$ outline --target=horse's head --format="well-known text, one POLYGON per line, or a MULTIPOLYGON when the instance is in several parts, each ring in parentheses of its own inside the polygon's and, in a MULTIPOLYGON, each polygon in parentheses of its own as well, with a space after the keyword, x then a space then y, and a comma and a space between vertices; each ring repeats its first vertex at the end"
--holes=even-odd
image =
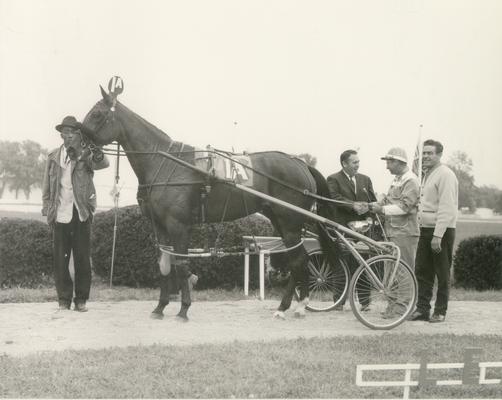
POLYGON ((117 103, 115 98, 109 94, 100 86, 101 92, 103 99, 97 102, 92 109, 88 112, 83 121, 81 130, 84 135, 88 137, 91 141, 100 146, 108 144, 114 141, 118 141, 122 130, 121 124, 115 117, 117 103))

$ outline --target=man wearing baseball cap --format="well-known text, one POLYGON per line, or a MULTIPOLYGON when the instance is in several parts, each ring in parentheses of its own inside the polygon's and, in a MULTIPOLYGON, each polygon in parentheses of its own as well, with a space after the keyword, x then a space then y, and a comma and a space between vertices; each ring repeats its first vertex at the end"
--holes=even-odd
POLYGON ((397 147, 392 147, 382 159, 386 161, 386 167, 394 177, 387 193, 382 200, 370 204, 370 209, 374 212, 383 214, 385 230, 387 237, 399 247, 401 253, 401 257, 413 270, 415 265, 415 256, 420 234, 417 215, 418 209, 420 185, 417 176, 411 171, 407 165, 408 159, 404 149, 397 147))
POLYGON ((91 151, 86 147, 80 132, 80 125, 74 116, 67 116, 55 127, 63 140, 63 144, 49 153, 45 171, 42 193, 43 204, 42 215, 46 216, 53 233, 53 257, 55 281, 60 311, 69 310, 73 299, 75 311, 83 312, 87 311, 86 302, 89 297, 91 282, 90 248, 91 222, 96 206, 96 193, 93 181, 94 171, 108 167, 110 163, 100 150, 91 151), (74 285, 69 270, 70 253, 73 253, 74 267, 74 285))

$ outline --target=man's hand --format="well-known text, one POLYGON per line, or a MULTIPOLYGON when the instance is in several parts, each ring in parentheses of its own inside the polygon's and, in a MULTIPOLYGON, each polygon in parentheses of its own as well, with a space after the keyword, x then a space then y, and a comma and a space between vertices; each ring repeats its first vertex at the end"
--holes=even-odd
POLYGON ((369 210, 369 208, 368 203, 362 202, 355 202, 353 206, 354 212, 355 210, 357 214, 360 215, 367 213, 369 210))
POLYGON ((373 203, 369 203, 369 209, 371 212, 378 213, 383 213, 383 208, 380 204, 376 202, 371 202, 373 203))
POLYGON ((441 251, 441 242, 442 238, 435 236, 434 235, 431 241, 431 248, 434 253, 440 253, 441 251))
POLYGON ((91 151, 93 155, 93 160, 96 162, 100 162, 104 159, 104 155, 103 151, 99 148, 98 147, 94 147, 91 151))

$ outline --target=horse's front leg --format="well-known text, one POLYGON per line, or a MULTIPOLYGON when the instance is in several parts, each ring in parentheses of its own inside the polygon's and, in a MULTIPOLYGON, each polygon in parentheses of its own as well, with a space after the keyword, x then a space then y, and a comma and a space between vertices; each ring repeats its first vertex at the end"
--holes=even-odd
POLYGON ((169 303, 170 297, 170 293, 174 293, 177 292, 176 285, 176 279, 172 276, 176 274, 172 268, 172 257, 168 254, 161 251, 161 255, 159 261, 159 267, 161 275, 160 280, 160 295, 158 304, 154 310, 152 311, 151 316, 154 319, 162 319, 164 315, 163 313, 164 309, 169 303))
POLYGON ((176 261, 176 273, 180 284, 181 294, 181 307, 177 317, 184 321, 188 321, 188 317, 187 312, 191 305, 191 296, 192 286, 196 281, 196 276, 191 274, 189 270, 189 263, 188 259, 179 259, 179 257, 176 261))
MULTIPOLYGON (((178 281, 181 292, 181 307, 177 317, 183 321, 188 321, 188 317, 187 312, 191 305, 191 296, 192 286, 197 282, 197 277, 190 272, 189 265, 189 258, 180 256, 176 258, 175 264, 177 281, 178 281)), ((175 252, 178 254, 188 254, 188 248, 191 232, 190 228, 191 226, 187 224, 177 224, 176 235, 173 235, 175 252)))

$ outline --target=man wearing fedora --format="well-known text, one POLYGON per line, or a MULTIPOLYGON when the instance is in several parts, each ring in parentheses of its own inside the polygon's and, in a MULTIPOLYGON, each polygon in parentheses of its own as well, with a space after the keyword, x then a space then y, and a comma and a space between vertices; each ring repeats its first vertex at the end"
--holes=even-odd
POLYGON ((47 216, 47 222, 51 226, 53 234, 53 257, 55 282, 59 305, 59 310, 69 310, 73 299, 75 311, 83 312, 87 311, 86 302, 89 297, 91 281, 90 247, 91 223, 96 207, 96 193, 93 181, 94 171, 108 167, 109 161, 98 148, 91 152, 84 144, 80 128, 80 123, 72 116, 67 116, 56 128, 60 133, 63 144, 49 153, 45 171, 42 195, 43 202, 42 215, 47 216), (69 261, 72 251, 74 263, 74 286, 69 270, 69 261))
POLYGON ((384 224, 386 236, 399 247, 402 260, 406 262, 413 270, 415 265, 415 256, 420 235, 420 231, 418 223, 418 209, 420 186, 417 176, 411 171, 407 165, 408 160, 407 155, 404 149, 398 147, 394 147, 389 150, 385 156, 380 158, 386 161, 386 167, 394 177, 387 193, 380 201, 376 202, 370 203, 370 210, 384 215, 384 224))

